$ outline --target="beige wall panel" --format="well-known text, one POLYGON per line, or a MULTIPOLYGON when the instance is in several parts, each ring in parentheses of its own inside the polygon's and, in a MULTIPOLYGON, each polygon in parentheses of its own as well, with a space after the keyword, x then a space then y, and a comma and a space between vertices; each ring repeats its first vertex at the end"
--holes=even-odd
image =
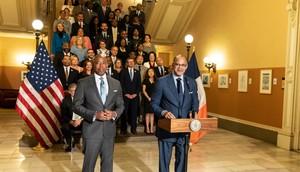
MULTIPOLYGON (((262 0, 203 0, 187 31, 194 36, 194 41, 192 44, 196 50, 196 56, 201 69, 204 69, 203 58, 207 56, 219 57, 218 66, 219 69, 232 69, 247 68, 270 67, 281 67, 285 66, 286 43, 287 31, 287 24, 288 14, 286 10, 286 1, 262 0)), ((184 37, 182 41, 178 42, 174 49, 175 54, 185 52, 185 48, 184 37)))

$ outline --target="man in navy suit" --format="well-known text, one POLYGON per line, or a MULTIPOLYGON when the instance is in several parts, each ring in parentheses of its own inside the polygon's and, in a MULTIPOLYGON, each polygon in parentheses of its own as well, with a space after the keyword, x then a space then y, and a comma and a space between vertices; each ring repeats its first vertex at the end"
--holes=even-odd
MULTIPOLYGON (((186 57, 181 55, 177 55, 174 59, 173 63, 173 67, 174 71, 171 73, 158 79, 154 90, 152 94, 151 101, 151 105, 154 110, 155 117, 156 119, 167 118, 171 119, 180 118, 190 118, 192 113, 197 113, 199 105, 198 98, 197 89, 195 80, 189 77, 184 75, 187 68, 187 62, 186 57)), ((184 171, 184 151, 185 137, 186 133, 170 133, 157 126, 156 131, 156 135, 158 139, 159 151, 159 172, 166 172, 170 171, 169 169, 170 161, 172 154, 172 149, 175 145, 175 171, 180 172, 184 171)))
POLYGON ((127 120, 131 127, 131 133, 135 135, 139 134, 136 132, 137 126, 137 120, 139 101, 139 94, 141 90, 141 78, 140 73, 138 70, 134 69, 135 62, 133 58, 128 58, 127 61, 128 67, 122 70, 120 78, 120 81, 122 86, 124 98, 124 104, 125 108, 122 116, 121 117, 121 134, 124 135, 127 133, 127 120))

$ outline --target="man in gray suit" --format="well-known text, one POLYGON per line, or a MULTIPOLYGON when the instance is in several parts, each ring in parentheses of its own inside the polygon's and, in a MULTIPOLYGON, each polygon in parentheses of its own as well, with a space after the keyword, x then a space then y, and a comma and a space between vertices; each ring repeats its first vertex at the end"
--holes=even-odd
MULTIPOLYGON (((148 68, 147 67, 143 65, 144 60, 142 55, 138 55, 136 58, 136 63, 134 67, 134 69, 138 70, 140 72, 141 78, 141 83, 143 83, 145 76, 145 72, 146 72, 148 68)), ((140 98, 139 103, 140 106, 139 107, 138 122, 140 123, 144 123, 145 120, 144 111, 143 105, 142 90, 139 95, 140 98)))
POLYGON ((74 98, 73 107, 74 105, 74 112, 84 118, 83 125, 84 153, 83 172, 94 172, 94 168, 99 154, 100 152, 101 164, 101 171, 108 172, 113 172, 113 157, 114 145, 116 130, 116 125, 115 121, 120 117, 124 109, 124 104, 121 85, 120 82, 112 78, 106 76, 106 70, 108 66, 106 58, 99 55, 97 55, 94 60, 94 74, 79 81, 74 98))
MULTIPOLYGON (((195 80, 189 77, 184 75, 187 68, 187 61, 185 57, 181 55, 179 55, 174 58, 173 65, 174 72, 162 77, 158 79, 157 83, 151 97, 151 105, 154 111, 156 119, 167 118, 171 119, 180 118, 190 118, 192 113, 197 113, 199 105, 198 99, 197 88, 195 80)), ((158 139, 159 151, 159 172, 165 172, 169 171, 170 160, 172 155, 172 147, 175 146, 175 172, 180 172, 184 171, 184 156, 185 134, 181 133, 169 133, 161 128, 157 126, 156 135, 158 139)))

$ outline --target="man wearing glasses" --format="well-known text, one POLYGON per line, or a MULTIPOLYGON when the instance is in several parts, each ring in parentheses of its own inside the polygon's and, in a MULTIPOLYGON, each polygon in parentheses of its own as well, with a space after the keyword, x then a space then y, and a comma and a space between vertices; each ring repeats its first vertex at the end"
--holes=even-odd
MULTIPOLYGON (((171 119, 180 118, 191 118, 191 113, 197 113, 199 104, 198 99, 197 89, 195 80, 189 77, 184 75, 187 68, 187 59, 182 55, 178 55, 174 58, 173 65, 173 72, 163 77, 159 78, 152 94, 151 101, 151 105, 154 110, 155 118, 158 119, 167 118, 171 119)), ((185 133, 169 133, 156 125, 156 135, 158 139, 159 153, 159 171, 164 172, 169 171, 170 159, 171 159, 173 146, 175 146, 175 172, 180 172, 184 171, 184 155, 185 133)))

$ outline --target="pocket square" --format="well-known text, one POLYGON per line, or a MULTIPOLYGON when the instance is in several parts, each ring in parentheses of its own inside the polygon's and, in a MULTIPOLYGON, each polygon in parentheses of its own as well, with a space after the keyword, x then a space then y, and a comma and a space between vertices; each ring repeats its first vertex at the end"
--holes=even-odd
POLYGON ((193 94, 193 92, 189 92, 189 94, 193 94))
POLYGON ((119 90, 113 90, 113 92, 117 92, 119 90))

